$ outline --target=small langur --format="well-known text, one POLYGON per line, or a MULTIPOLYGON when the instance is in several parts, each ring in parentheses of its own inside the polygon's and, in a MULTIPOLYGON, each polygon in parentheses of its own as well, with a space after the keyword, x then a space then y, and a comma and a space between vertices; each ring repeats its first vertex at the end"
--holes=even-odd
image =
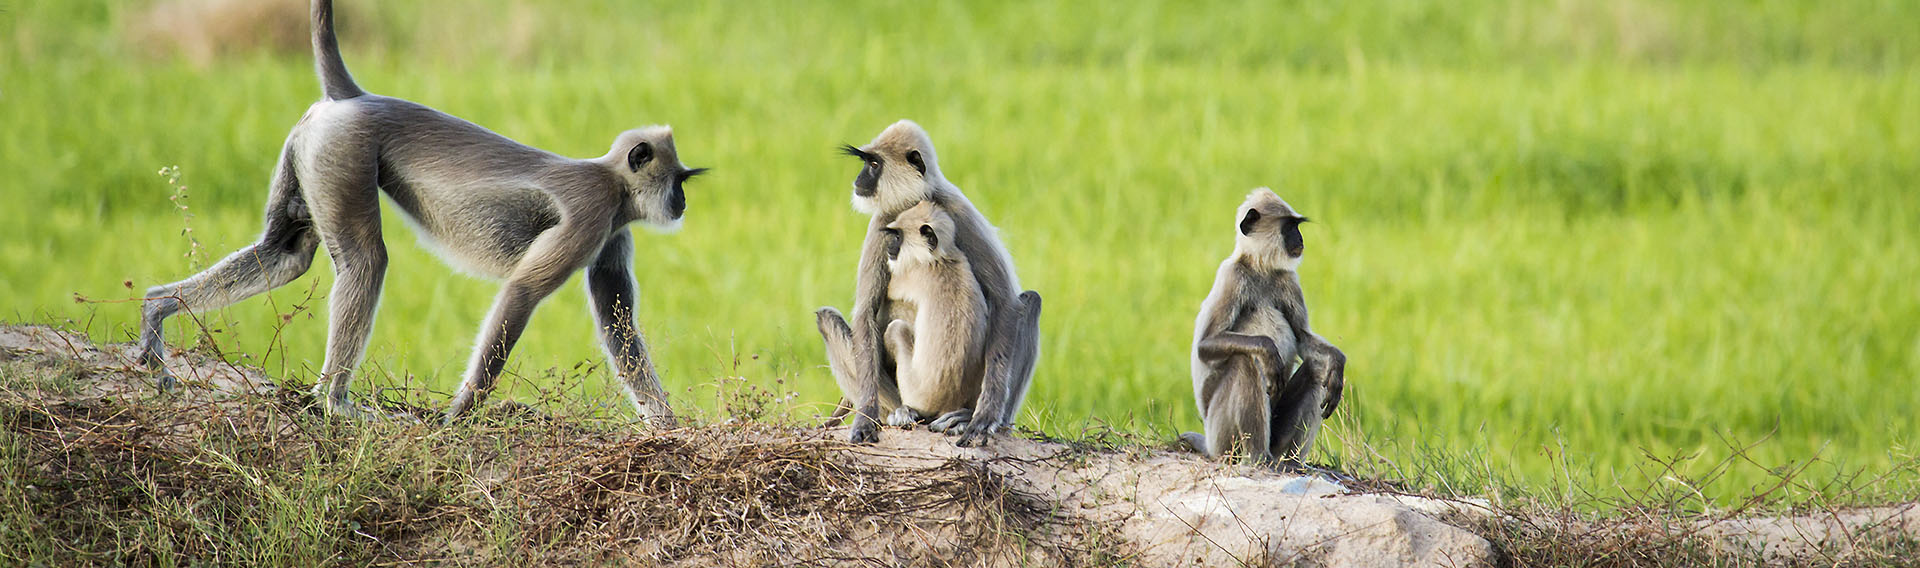
POLYGON ((970 447, 985 444, 991 435, 1012 425, 1027 392, 1039 352, 1040 295, 1032 290, 1022 293, 1010 258, 992 227, 962 192, 941 174, 930 137, 915 123, 904 120, 892 124, 864 147, 843 147, 844 152, 861 160, 863 166, 853 183, 853 208, 871 216, 859 259, 852 322, 830 306, 815 312, 830 367, 846 398, 833 418, 852 412, 848 438, 855 443, 876 443, 882 407, 899 407, 900 389, 894 365, 900 355, 892 352, 883 340, 886 326, 896 319, 896 303, 887 297, 892 274, 887 265, 888 249, 899 246, 899 236, 885 230, 903 212, 926 200, 953 220, 955 245, 966 259, 986 304, 986 343, 980 392, 970 413, 937 419, 948 433, 960 432, 959 446, 970 447))
POLYGON ((337 276, 330 295, 326 355, 315 391, 331 414, 362 417, 364 411, 349 402, 349 384, 367 345, 388 262, 379 209, 382 192, 400 209, 427 246, 463 271, 505 280, 479 335, 463 381, 445 416, 450 422, 488 395, 536 306, 582 268, 599 335, 637 413, 657 425, 674 425, 674 416, 633 317, 638 295, 632 272, 633 239, 627 225, 637 221, 666 230, 677 229, 687 206, 682 184, 702 171, 681 164, 670 129, 661 125, 619 133, 607 155, 586 159, 566 158, 516 142, 477 125, 412 102, 368 93, 356 84, 343 63, 333 29, 331 0, 315 0, 312 5, 312 41, 323 94, 289 133, 269 188, 264 231, 260 240, 186 280, 149 289, 143 309, 141 362, 161 374, 162 389, 174 385, 164 366, 163 320, 184 309, 214 310, 283 285, 306 273, 318 246, 325 244, 337 276))
POLYGON ((1208 456, 1237 455, 1257 463, 1279 462, 1299 468, 1322 422, 1338 407, 1344 388, 1345 355, 1311 330, 1297 271, 1305 249, 1299 226, 1307 221, 1271 190, 1260 187, 1249 194, 1236 215, 1238 232, 1234 252, 1220 265, 1214 285, 1198 313, 1190 363, 1197 404, 1204 423, 1205 435, 1188 432, 1181 439, 1208 456))
POLYGON ((910 428, 924 420, 930 420, 929 429, 940 433, 971 420, 973 406, 981 391, 987 324, 987 305, 967 259, 956 244, 953 218, 928 200, 900 213, 886 229, 898 237, 900 245, 889 252, 888 268, 892 276, 887 292, 893 303, 892 320, 885 332, 886 344, 895 361, 901 404, 891 409, 886 422, 890 425, 910 428))

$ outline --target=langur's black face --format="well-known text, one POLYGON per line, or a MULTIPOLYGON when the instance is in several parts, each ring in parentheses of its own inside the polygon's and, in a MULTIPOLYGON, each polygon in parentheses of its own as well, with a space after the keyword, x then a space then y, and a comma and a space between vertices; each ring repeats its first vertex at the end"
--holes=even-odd
POLYGON ((1281 219, 1280 223, 1282 239, 1284 248, 1289 257, 1297 258, 1302 256, 1304 252, 1304 241, 1299 228, 1300 224, 1304 223, 1307 219, 1303 217, 1290 217, 1281 219))
POLYGON ((855 210, 872 215, 890 215, 900 212, 929 197, 935 189, 938 172, 930 142, 917 126, 906 120, 889 127, 866 146, 842 145, 840 152, 861 160, 861 168, 853 183, 853 206, 855 210))
POLYGON ((899 255, 904 242, 904 238, 899 230, 889 228, 884 230, 885 248, 888 260, 898 260, 899 255))
POLYGON ((687 205, 685 196, 684 185, 687 180, 707 172, 708 168, 692 168, 681 170, 675 174, 668 206, 670 214, 676 219, 683 216, 687 205))
POLYGON ((1259 208, 1248 210, 1239 227, 1242 235, 1251 237, 1261 231, 1273 231, 1278 238, 1284 252, 1291 258, 1300 258, 1304 253, 1304 240, 1299 228, 1308 218, 1289 213, 1283 214, 1263 214, 1259 208))
POLYGON ((860 159, 863 165, 854 182, 854 191, 857 196, 871 198, 877 195, 879 179, 884 169, 884 162, 878 155, 864 151, 850 145, 844 145, 842 151, 846 154, 860 159))
POLYGON ((706 172, 706 168, 689 168, 680 163, 669 133, 646 133, 635 137, 644 138, 628 147, 625 158, 625 173, 632 192, 633 207, 639 212, 639 219, 667 230, 672 230, 686 213, 688 204, 685 191, 685 183, 692 178, 706 172))

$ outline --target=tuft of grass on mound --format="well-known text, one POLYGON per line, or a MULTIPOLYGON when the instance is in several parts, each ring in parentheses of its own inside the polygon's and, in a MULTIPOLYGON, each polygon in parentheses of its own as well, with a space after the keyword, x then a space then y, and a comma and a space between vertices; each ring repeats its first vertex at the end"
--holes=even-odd
MULTIPOLYGON (((666 432, 641 431, 620 420, 540 412, 518 404, 496 405, 452 428, 408 422, 347 423, 315 414, 310 396, 295 388, 206 400, 150 395, 87 397, 48 396, 68 379, 38 372, 50 357, 9 355, 0 364, 9 380, 0 391, 0 531, 0 563, 24 565, 357 565, 417 561, 471 564, 691 563, 732 565, 881 563, 886 565, 1105 564, 1117 556, 1096 530, 1054 513, 1048 502, 1014 488, 982 463, 955 460, 928 467, 886 465, 848 457, 843 443, 802 430, 758 423, 709 425, 666 432)), ((402 415, 431 413, 396 398, 382 403, 402 415)))

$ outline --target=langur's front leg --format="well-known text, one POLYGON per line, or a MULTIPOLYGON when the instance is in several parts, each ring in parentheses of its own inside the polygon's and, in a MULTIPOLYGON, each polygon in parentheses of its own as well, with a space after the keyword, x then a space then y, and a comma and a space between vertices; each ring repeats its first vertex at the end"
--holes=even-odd
POLYGON ((1314 370, 1312 375, 1317 383, 1325 389, 1325 395, 1321 407, 1322 418, 1330 418, 1341 402, 1344 390, 1344 374, 1347 358, 1341 350, 1315 335, 1304 352, 1303 367, 1310 361, 1314 370))
POLYGON ((885 230, 885 222, 878 215, 871 222, 862 249, 856 282, 854 313, 850 321, 834 308, 823 308, 816 312, 818 327, 825 344, 829 365, 852 408, 847 438, 853 443, 877 443, 881 407, 899 405, 898 383, 892 369, 885 368, 884 326, 893 320, 888 316, 886 292, 891 276, 886 267, 886 253, 889 246, 897 246, 898 236, 885 230))
POLYGON ((1320 412, 1322 418, 1329 418, 1340 402, 1344 389, 1344 372, 1347 358, 1342 351, 1311 331, 1303 295, 1296 276, 1288 276, 1288 283, 1278 306, 1294 333, 1302 366, 1314 370, 1310 374, 1318 385, 1326 389, 1320 412))
POLYGON ((990 332, 987 369, 977 410, 967 409, 951 412, 936 419, 930 430, 962 434, 956 445, 967 447, 984 445, 990 434, 1013 427, 1030 385, 1039 354, 1039 319, 1042 307, 1041 298, 1037 292, 1029 290, 1019 295, 1013 305, 1006 310, 1010 315, 1008 324, 992 328, 1005 333, 990 332))
POLYGON ((444 416, 444 421, 450 423, 476 405, 483 401, 494 387, 512 349, 522 334, 534 307, 552 291, 519 282, 509 282, 498 296, 482 329, 463 381, 444 416))
MULTIPOLYGON (((903 382, 916 380, 913 368, 913 359, 915 335, 911 324, 901 319, 894 319, 889 323, 884 334, 884 341, 896 363, 894 377, 897 385, 903 382)), ((904 401, 894 407, 885 420, 886 425, 911 429, 919 423, 921 416, 916 410, 907 406, 904 401)))
POLYGON ((535 308, 564 282, 571 271, 603 244, 604 239, 592 236, 593 230, 567 229, 563 227, 551 229, 534 240, 498 296, 482 329, 466 374, 445 415, 444 421, 450 423, 486 397, 494 387, 496 381, 535 308))
POLYGON ((603 247, 595 261, 586 269, 585 282, 598 334, 601 338, 613 367, 638 415, 658 427, 673 428, 678 424, 668 401, 668 396, 650 360, 648 348, 637 327, 634 312, 638 299, 637 288, 631 272, 632 252, 630 231, 623 229, 614 234, 603 247))
POLYGON ((1258 368, 1259 376, 1270 381, 1280 380, 1279 371, 1286 362, 1282 361, 1277 346, 1271 338, 1263 336, 1228 332, 1214 335, 1203 340, 1196 346, 1201 361, 1217 367, 1227 359, 1237 356, 1246 356, 1258 368))
POLYGON ((1285 383, 1271 390, 1269 401, 1268 447, 1266 452, 1283 464, 1296 467, 1303 465, 1303 458, 1308 453, 1324 419, 1321 410, 1328 392, 1321 387, 1317 374, 1306 365, 1301 365, 1285 383))
POLYGON ((1026 334, 1019 328, 1024 314, 1017 300, 1011 300, 988 316, 988 342, 980 395, 975 405, 973 418, 961 432, 956 445, 962 447, 983 447, 1000 426, 1000 418, 1008 412, 1019 355, 1023 352, 1021 344, 1026 334))

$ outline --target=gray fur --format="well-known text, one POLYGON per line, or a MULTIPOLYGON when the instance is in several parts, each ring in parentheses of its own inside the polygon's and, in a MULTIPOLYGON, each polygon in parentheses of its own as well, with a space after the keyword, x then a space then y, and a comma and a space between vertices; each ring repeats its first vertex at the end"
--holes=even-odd
POLYGON ((954 220, 930 201, 924 201, 897 216, 887 227, 902 239, 896 256, 887 263, 892 276, 887 291, 893 318, 885 333, 885 343, 897 363, 895 372, 902 403, 889 414, 888 425, 910 427, 924 418, 941 422, 940 431, 951 429, 962 415, 969 416, 982 388, 987 334, 987 305, 967 259, 956 243, 954 220))
POLYGON ((1245 230, 1237 236, 1235 252, 1220 265, 1214 286, 1197 316, 1191 362, 1196 401, 1205 426, 1204 436, 1190 432, 1181 438, 1209 456, 1237 455, 1262 464, 1278 460, 1295 466, 1310 448, 1321 424, 1338 406, 1344 387, 1345 356, 1340 350, 1311 331, 1297 269, 1305 247, 1296 227, 1306 220, 1270 190, 1261 187, 1250 194, 1236 215, 1236 226, 1245 230))
POLYGON ((928 200, 954 221, 954 242, 965 256, 985 302, 987 327, 981 390, 969 416, 943 416, 944 424, 961 433, 960 446, 984 445, 990 435, 1013 424, 1029 385, 1038 355, 1040 296, 1032 290, 1022 293, 1010 259, 992 227, 955 185, 941 176, 931 140, 918 125, 904 119, 888 127, 868 145, 848 151, 874 161, 855 182, 855 207, 872 215, 859 260, 852 325, 836 310, 827 307, 816 312, 830 367, 847 398, 842 406, 854 413, 848 439, 857 443, 875 442, 882 407, 898 407, 900 391, 894 367, 898 356, 884 343, 885 327, 896 319, 887 292, 893 276, 886 263, 891 242, 886 228, 905 210, 928 200))
POLYGON ((316 72, 320 79, 325 97, 331 99, 346 99, 366 94, 352 78, 341 57, 335 32, 332 4, 331 0, 313 1, 311 15, 313 31, 312 36, 313 48, 316 55, 316 72))
POLYGON ((675 421, 633 320, 632 244, 627 224, 638 221, 669 228, 677 227, 684 211, 683 181, 700 172, 681 165, 668 127, 651 127, 621 132, 606 156, 574 160, 520 144, 472 123, 408 101, 364 93, 347 74, 331 31, 331 2, 316 0, 313 11, 317 67, 327 97, 311 107, 289 134, 269 195, 265 232, 259 241, 195 277, 148 290, 142 330, 143 362, 164 372, 162 330, 165 318, 183 309, 213 310, 284 284, 306 272, 317 243, 324 242, 338 274, 331 293, 327 353, 317 389, 331 413, 358 415, 348 400, 350 377, 365 352, 388 261, 378 208, 383 191, 428 245, 449 262, 465 270, 505 281, 477 340, 472 360, 447 414, 449 421, 483 399, 492 387, 535 307, 577 270, 588 268, 587 286, 600 334, 638 412, 662 425, 675 421), (644 143, 648 160, 633 161, 644 143))

